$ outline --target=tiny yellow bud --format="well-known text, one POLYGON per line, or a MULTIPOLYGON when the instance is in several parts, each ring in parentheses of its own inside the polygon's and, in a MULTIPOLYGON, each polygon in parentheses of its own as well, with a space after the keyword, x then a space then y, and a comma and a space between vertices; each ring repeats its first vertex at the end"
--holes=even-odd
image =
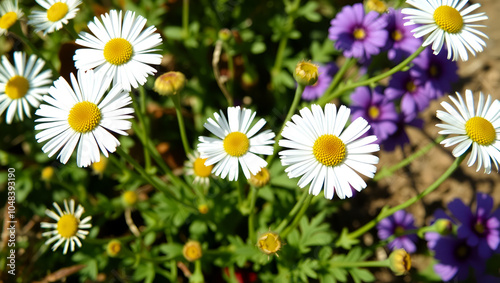
POLYGON ((387 6, 383 1, 377 0, 368 0, 364 2, 368 10, 373 11, 375 11, 381 14, 386 12, 387 10, 387 6))
POLYGON ((294 77, 298 84, 303 85, 313 85, 317 82, 318 78, 318 66, 310 62, 300 61, 296 66, 294 74, 294 77))
POLYGON ((392 252, 389 257, 390 267, 394 274, 398 276, 403 275, 409 271, 411 267, 411 259, 409 254, 403 249, 397 249, 392 252))
POLYGON ((108 163, 108 159, 105 157, 101 155, 100 160, 97 162, 92 163, 91 166, 94 173, 98 175, 102 175, 106 169, 108 163))
POLYGON ((223 41, 227 41, 232 37, 232 33, 230 29, 224 28, 225 29, 221 29, 218 33, 218 38, 222 40, 223 41))
POLYGON ((120 252, 122 248, 122 245, 120 241, 116 240, 111 240, 108 244, 106 249, 107 253, 110 257, 116 257, 120 252))
POLYGON ((198 207, 198 211, 202 214, 207 214, 209 210, 209 208, 207 204, 200 204, 198 207))
POLYGON ((154 90, 161 95, 166 95, 168 96, 177 94, 185 87, 186 81, 185 75, 180 72, 175 72, 171 71, 163 74, 156 79, 154 86, 154 90))
POLYGON ((122 196, 123 201, 126 206, 132 206, 137 203, 138 198, 137 193, 134 191, 130 190, 123 193, 122 196))
POLYGON ((50 166, 46 166, 48 167, 43 168, 41 172, 41 180, 46 181, 50 181, 54 175, 55 170, 54 169, 54 168, 50 166))
POLYGON ((197 260, 202 257, 202 251, 200 243, 197 241, 190 240, 184 245, 183 250, 183 255, 188 261, 192 262, 197 260))
POLYGON ((249 183, 257 188, 260 188, 264 186, 268 183, 270 179, 270 175, 269 172, 267 168, 262 168, 258 173, 254 175, 252 174, 250 178, 248 181, 249 183))
POLYGON ((436 231, 437 232, 441 235, 446 235, 450 234, 453 230, 453 225, 451 221, 448 219, 444 219, 444 218, 442 219, 438 219, 434 224, 436 231))
POLYGON ((280 237, 277 233, 273 232, 270 231, 265 233, 260 236, 257 242, 257 245, 261 252, 262 252, 268 255, 275 254, 278 256, 277 253, 281 248, 282 246, 282 242, 280 237))

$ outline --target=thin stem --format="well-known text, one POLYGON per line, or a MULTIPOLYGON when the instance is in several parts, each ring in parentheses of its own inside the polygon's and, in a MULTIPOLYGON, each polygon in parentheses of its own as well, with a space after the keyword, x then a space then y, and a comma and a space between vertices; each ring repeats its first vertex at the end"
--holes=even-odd
POLYGON ((223 42, 222 40, 218 40, 215 45, 212 62, 212 67, 214 74, 214 76, 219 87, 226 99, 228 104, 228 106, 233 106, 233 100, 232 96, 228 91, 224 84, 225 82, 221 76, 218 64, 219 63, 222 49, 223 42))
POLYGON ((185 39, 187 39, 189 36, 189 0, 183 0, 182 17, 182 30, 184 38, 185 39))
POLYGON ((74 41, 75 40, 79 38, 79 36, 74 27, 74 25, 72 21, 71 20, 68 24, 64 25, 65 30, 70 34, 74 41))
POLYGON ((255 216, 255 205, 257 197, 257 190, 258 189, 251 185, 251 189, 249 197, 250 199, 250 210, 248 220, 248 236, 250 243, 254 243, 255 241, 255 230, 254 226, 255 216))
MULTIPOLYGON (((146 105, 145 98, 145 91, 143 86, 139 86, 139 93, 140 97, 139 98, 141 102, 139 105, 133 95, 131 95, 133 107, 138 118, 141 126, 141 130, 137 132, 140 137, 140 139, 145 141, 149 139, 147 123, 145 117, 146 110, 145 103, 146 105)), ((144 146, 144 153, 145 167, 148 172, 152 171, 151 170, 151 162, 149 153, 144 146)))
POLYGON ((348 234, 348 237, 354 240, 368 231, 375 226, 378 222, 400 210, 404 209, 408 207, 424 197, 433 191, 443 182, 458 168, 460 164, 465 158, 466 154, 464 154, 455 159, 455 160, 449 168, 432 184, 421 193, 405 202, 405 203, 399 205, 392 208, 383 209, 376 218, 372 220, 360 228, 353 232, 348 234))
POLYGON ((289 213, 285 219, 283 219, 276 229, 276 231, 278 234, 285 228, 302 206, 304 202, 307 198, 309 195, 309 193, 307 189, 304 189, 301 197, 289 213))
POLYGON ((190 152, 191 152, 191 150, 187 138, 182 111, 181 105, 180 101, 181 99, 180 95, 174 95, 172 98, 173 101, 176 109, 176 113, 180 132, 183 146, 184 150, 186 154, 190 152))
POLYGON ((287 235, 297 227, 302 217, 305 213, 306 212, 313 197, 313 195, 309 194, 303 204, 299 212, 298 212, 290 226, 287 227, 280 235, 283 239, 286 238, 287 235))
POLYGON ((373 181, 378 181, 386 177, 390 176, 396 171, 410 164, 414 160, 420 157, 426 153, 436 145, 440 143, 444 138, 444 136, 439 136, 437 139, 423 148, 404 159, 397 164, 388 168, 384 167, 374 176, 373 181))
POLYGON ((393 68, 388 71, 381 74, 359 82, 348 84, 338 88, 334 92, 330 94, 326 94, 317 101, 318 105, 324 106, 328 102, 337 97, 341 94, 348 90, 354 89, 358 87, 372 84, 392 75, 397 72, 402 70, 404 68, 426 48, 421 45, 415 52, 399 64, 393 68))
POLYGON ((390 260, 385 260, 381 261, 363 261, 359 262, 339 261, 331 261, 330 263, 330 267, 335 268, 348 268, 369 267, 389 267, 390 262, 388 261, 390 260))
POLYGON ((298 84, 292 104, 290 107, 286 117, 279 132, 275 139, 274 145, 273 148, 273 154, 268 156, 266 160, 267 163, 270 164, 274 157, 277 152, 278 146, 279 148, 279 143, 278 143, 282 136, 282 133, 285 127, 287 122, 291 119, 292 115, 294 114, 302 96, 302 94, 305 88, 305 85, 298 84))
POLYGON ((328 89, 325 91, 324 95, 330 93, 336 88, 346 72, 356 61, 354 58, 347 58, 345 62, 340 69, 335 75, 328 89))

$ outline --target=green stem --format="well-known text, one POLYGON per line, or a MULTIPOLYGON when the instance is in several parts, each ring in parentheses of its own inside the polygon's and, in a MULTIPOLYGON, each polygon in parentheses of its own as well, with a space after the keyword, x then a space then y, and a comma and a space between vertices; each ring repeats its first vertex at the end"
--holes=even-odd
POLYGON ((301 197, 289 213, 285 219, 283 219, 276 229, 276 232, 279 234, 292 219, 302 206, 304 202, 307 198, 309 195, 309 193, 307 189, 303 189, 303 192, 301 197))
POLYGON ((182 111, 181 105, 180 101, 181 99, 180 95, 174 95, 172 98, 173 101, 176 109, 176 114, 180 131, 183 147, 186 154, 191 152, 191 150, 187 138, 182 111))
MULTIPOLYGON (((139 86, 139 98, 141 102, 140 104, 137 102, 135 96, 131 95, 132 100, 132 104, 141 126, 141 130, 137 132, 141 140, 145 141, 149 139, 147 123, 145 117, 146 110, 145 103, 146 105, 145 98, 145 91, 143 86, 139 86)), ((148 172, 151 172, 151 162, 149 153, 144 146, 144 153, 145 167, 148 172)))
POLYGON ((200 283, 205 282, 204 279, 203 275, 202 270, 201 260, 196 260, 195 263, 195 269, 193 273, 189 279, 189 282, 196 283, 200 283))
POLYGON ((234 94, 234 86, 233 88, 234 82, 234 64, 233 57, 231 53, 231 51, 227 42, 223 42, 223 47, 227 56, 227 61, 229 73, 228 79, 226 83, 228 87, 228 92, 234 94))
POLYGON ((189 0, 183 0, 182 17, 182 30, 184 38, 185 39, 187 39, 189 36, 189 0))
POLYGON ((390 176, 396 171, 404 167, 409 165, 414 160, 420 157, 426 153, 436 145, 440 143, 444 138, 444 136, 439 136, 437 139, 423 148, 409 156, 395 165, 388 168, 384 167, 373 177, 373 181, 378 181, 386 177, 390 176))
POLYGON ((349 268, 370 267, 390 267, 390 262, 387 258, 387 260, 379 261, 365 261, 359 262, 339 261, 331 261, 330 263, 330 267, 333 268, 349 268))
POLYGON ((345 62, 340 69, 335 75, 328 89, 325 91, 324 95, 325 95, 332 92, 338 85, 343 77, 345 73, 356 61, 354 58, 347 58, 345 62))
POLYGON ((359 82, 348 84, 338 88, 334 92, 330 94, 326 94, 317 101, 319 105, 323 106, 330 101, 346 91, 357 88, 358 87, 372 84, 392 75, 397 72, 402 70, 404 68, 426 48, 421 46, 411 55, 399 64, 393 68, 388 71, 381 74, 359 82))
POLYGON ((165 184, 159 180, 150 176, 140 164, 120 147, 118 147, 116 151, 119 155, 132 165, 137 172, 150 184, 157 189, 178 202, 185 205, 185 206, 193 211, 197 212, 197 209, 192 205, 180 199, 176 196, 174 192, 170 192, 169 187, 165 186, 165 184))
POLYGON ((449 168, 432 184, 421 193, 402 204, 391 208, 384 207, 377 217, 366 224, 360 228, 353 232, 348 234, 348 238, 355 239, 362 235, 368 231, 375 226, 378 222, 400 210, 404 209, 408 207, 424 197, 433 191, 443 182, 458 168, 460 164, 465 158, 466 154, 464 154, 455 159, 455 160, 449 168))
POLYGON ((305 85, 298 84, 292 104, 290 107, 286 117, 279 132, 275 139, 274 145, 273 148, 273 154, 269 155, 266 160, 266 162, 270 165, 276 153, 279 146, 279 141, 282 137, 282 133, 285 127, 287 122, 291 119, 292 115, 294 114, 302 96, 302 94, 305 88, 305 85))
POLYGON ((70 34, 74 41, 75 40, 79 38, 79 36, 74 27, 73 21, 70 21, 68 24, 64 25, 65 30, 70 34))
POLYGON ((249 198, 250 198, 250 208, 248 220, 248 236, 250 243, 254 243, 256 239, 255 238, 255 230, 254 226, 255 216, 255 205, 257 197, 257 190, 258 189, 253 186, 251 186, 249 198))
POLYGON ((280 232, 280 237, 284 239, 291 231, 297 227, 302 217, 305 213, 306 212, 313 197, 310 193, 304 202, 299 212, 298 212, 290 226, 288 226, 281 234, 280 232))

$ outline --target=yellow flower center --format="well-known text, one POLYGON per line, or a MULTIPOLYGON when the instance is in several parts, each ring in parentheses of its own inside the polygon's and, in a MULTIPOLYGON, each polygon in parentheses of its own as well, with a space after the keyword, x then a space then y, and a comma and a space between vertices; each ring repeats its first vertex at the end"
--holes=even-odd
POLYGON ((3 29, 7 29, 11 27, 17 20, 17 14, 14 12, 9 12, 5 14, 0 18, 0 28, 3 29))
POLYGON ((17 99, 21 98, 25 96, 29 89, 29 81, 24 77, 22 76, 16 75, 12 77, 11 77, 7 83, 5 87, 5 92, 7 96, 11 99, 17 99))
POLYGON ((439 27, 443 30, 449 33, 457 33, 461 31, 463 26, 463 18, 457 9, 444 5, 437 8, 434 12, 433 16, 434 20, 439 27))
POLYGON ((326 134, 319 137, 315 142, 313 146, 313 153, 316 159, 321 163, 326 166, 334 167, 341 163, 345 159, 346 155, 346 147, 344 143, 337 136, 326 134))
POLYGON ((107 250, 108 254, 113 257, 119 254, 121 250, 121 246, 122 246, 120 241, 116 240, 113 240, 108 243, 107 250))
POLYGON ((465 244, 460 246, 455 250, 455 254, 458 258, 463 259, 467 257, 469 253, 469 249, 465 244))
POLYGON ((403 34, 398 30, 394 30, 396 31, 393 31, 391 35, 392 35, 393 40, 397 42, 398 41, 399 41, 403 38, 403 34))
POLYGON ((366 0, 366 5, 369 10, 371 10, 375 11, 379 13, 384 13, 387 9, 387 7, 385 3, 381 1, 377 0, 368 0, 367 2, 366 0))
POLYGON ((474 230, 479 234, 483 234, 485 231, 486 230, 484 225, 479 220, 475 223, 474 228, 474 230))
POLYGON ((129 41, 125 39, 121 38, 114 38, 107 42, 103 50, 104 56, 107 62, 114 65, 121 65, 128 62, 131 58, 133 54, 133 48, 129 41))
POLYGON ((62 19, 68 12, 68 7, 66 3, 58 2, 55 3, 55 4, 50 7, 47 11, 47 19, 52 22, 56 22, 62 19))
POLYGON ((380 116, 380 111, 378 107, 374 106, 370 106, 369 110, 368 108, 368 113, 371 118, 374 119, 378 118, 379 114, 380 116))
POLYGON ((252 174, 250 179, 248 180, 250 184, 258 188, 262 187, 268 183, 270 179, 270 175, 269 170, 265 168, 261 168, 261 169, 258 173, 254 175, 252 174))
POLYGON ((189 241, 184 245, 183 250, 183 256, 189 261, 194 261, 202 257, 202 251, 200 243, 196 241, 189 241))
POLYGON ((45 181, 46 181, 50 180, 53 176, 55 171, 53 167, 49 166, 48 166, 44 168, 43 168, 41 172, 41 179, 45 181))
POLYGON ((243 155, 248 151, 250 144, 249 140, 246 135, 240 132, 232 132, 227 135, 224 140, 223 143, 224 150, 230 155, 235 157, 239 157, 243 155))
POLYGON ((429 73, 431 77, 437 77, 439 73, 439 67, 435 65, 431 65, 429 68, 429 73))
POLYGON ((366 33, 364 29, 360 28, 356 28, 353 32, 353 35, 355 39, 360 40, 364 39, 366 37, 366 33))
POLYGON ((258 240, 257 245, 259 249, 263 252, 268 255, 273 254, 279 251, 280 250, 282 245, 281 240, 278 234, 273 232, 267 232, 262 235, 258 240))
POLYGON ((405 232, 405 228, 401 226, 398 225, 395 229, 394 231, 394 235, 396 236, 400 236, 401 235, 405 232))
POLYGON ((202 214, 207 214, 209 212, 209 208, 207 204, 200 204, 198 207, 198 211, 202 214))
POLYGON ((101 119, 101 113, 99 109, 96 104, 86 101, 76 103, 70 111, 68 117, 68 122, 71 128, 77 132, 84 133, 90 132, 95 129, 98 125, 101 119))
POLYGON ((406 85, 406 88, 408 92, 414 92, 416 90, 416 86, 413 81, 409 81, 406 85))
POLYGON ((214 166, 215 165, 212 165, 206 166, 205 163, 207 159, 199 158, 199 157, 194 161, 193 166, 194 174, 199 177, 206 177, 210 176, 211 173, 214 166))
POLYGON ((495 129, 491 123, 487 120, 481 117, 473 117, 468 120, 465 125, 466 132, 470 139, 475 142, 479 144, 484 146, 486 145, 490 145, 495 142, 496 138, 496 133, 495 129))
POLYGON ((124 192, 122 196, 123 200, 124 201, 126 205, 130 206, 134 205, 137 201, 138 197, 136 192, 131 190, 124 192))
POLYGON ((74 215, 70 214, 66 214, 61 217, 57 223, 57 230, 59 235, 64 238, 69 238, 75 236, 77 233, 79 222, 77 218, 74 215))

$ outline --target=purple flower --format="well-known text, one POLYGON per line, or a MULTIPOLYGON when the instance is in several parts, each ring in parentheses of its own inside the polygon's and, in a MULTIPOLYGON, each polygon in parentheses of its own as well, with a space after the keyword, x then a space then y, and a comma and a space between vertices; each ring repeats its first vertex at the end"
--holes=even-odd
POLYGON ((406 144, 409 144, 410 142, 409 138, 405 131, 406 126, 412 126, 418 128, 422 128, 423 124, 423 121, 412 114, 410 117, 403 113, 399 113, 398 118, 396 124, 397 130, 381 143, 385 151, 392 151, 398 146, 402 147, 406 144), (408 119, 411 118, 411 120, 408 119))
POLYGON ((393 235, 396 235, 396 238, 389 243, 388 246, 391 250, 403 248, 409 253, 412 253, 416 251, 416 246, 415 244, 418 239, 416 235, 413 234, 409 235, 399 235, 407 230, 416 229, 416 226, 414 224, 414 219, 412 215, 402 210, 400 210, 392 215, 380 221, 377 226, 378 232, 378 237, 382 240, 386 239, 393 235))
POLYGON ((461 222, 457 231, 457 238, 465 239, 468 245, 476 249, 481 257, 486 259, 489 258, 498 247, 500 242, 500 210, 498 209, 492 213, 491 212, 493 205, 493 200, 489 195, 482 193, 477 193, 477 204, 476 213, 472 213, 469 207, 464 204, 460 199, 456 199, 449 203, 448 207, 455 217, 455 218, 461 222))
POLYGON ((413 27, 406 26, 403 24, 407 21, 403 20, 403 15, 400 10, 395 10, 392 8, 390 8, 387 17, 387 25, 386 29, 388 32, 388 39, 386 45, 384 49, 388 49, 388 58, 396 63, 401 61, 416 51, 422 44, 422 38, 415 38, 411 32, 413 27))
POLYGON ((459 281, 467 279, 469 274, 469 267, 471 267, 475 270, 474 274, 480 274, 484 273, 484 269, 485 261, 479 257, 476 249, 467 245, 466 241, 452 236, 442 236, 436 242, 434 248, 435 255, 434 256, 439 262, 434 267, 435 272, 440 276, 443 281, 448 281, 454 278, 459 281))
POLYGON ((459 78, 457 74, 458 67, 456 61, 448 60, 444 52, 435 55, 431 48, 427 48, 413 61, 415 65, 410 71, 410 72, 416 79, 419 83, 424 84, 431 98, 438 98, 451 91, 452 89, 452 83, 457 82, 459 78))
POLYGON ((384 97, 381 88, 376 88, 372 91, 369 87, 358 87, 351 96, 352 121, 356 120, 359 117, 363 117, 371 126, 370 130, 366 133, 369 135, 373 134, 378 137, 377 141, 380 142, 384 141, 390 135, 394 133, 397 129, 396 124, 398 117, 394 104, 384 97))
POLYGON ((430 98, 424 85, 419 83, 410 72, 398 72, 393 75, 385 92, 386 97, 391 100, 401 99, 401 112, 405 115, 407 120, 413 120, 417 115, 420 112, 427 108, 430 102, 430 98))
POLYGON ((348 58, 353 57, 365 60, 369 59, 372 55, 376 55, 385 44, 388 37, 388 34, 385 28, 387 24, 385 17, 380 17, 376 11, 371 11, 366 15, 362 4, 358 3, 351 6, 344 6, 342 9, 331 22, 331 26, 329 29, 329 38, 335 42, 335 48, 339 50, 344 50, 343 55, 348 58))
POLYGON ((333 77, 338 70, 338 67, 333 63, 329 63, 325 65, 318 67, 318 72, 319 74, 317 82, 314 85, 306 86, 302 95, 303 100, 313 100, 317 99, 323 95, 330 85, 332 81, 333 77))

